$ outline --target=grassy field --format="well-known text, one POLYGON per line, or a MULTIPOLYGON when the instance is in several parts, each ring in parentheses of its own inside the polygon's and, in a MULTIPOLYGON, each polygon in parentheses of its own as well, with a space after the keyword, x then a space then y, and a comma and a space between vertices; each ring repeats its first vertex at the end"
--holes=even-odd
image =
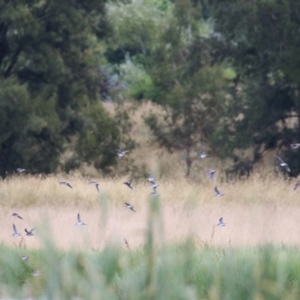
POLYGON ((89 178, 74 175, 70 176, 56 175, 43 178, 28 175, 12 177, 0 182, 0 223, 1 227, 0 236, 0 297, 7 299, 9 295, 20 298, 46 296, 46 299, 69 299, 76 297, 87 299, 295 299, 300 297, 299 220, 298 190, 293 191, 293 183, 279 178, 262 178, 257 175, 246 181, 226 183, 219 180, 212 184, 204 173, 202 180, 198 182, 184 178, 180 180, 157 178, 159 197, 151 196, 151 187, 146 178, 133 183, 133 191, 123 184, 125 178, 115 179, 89 178), (91 179, 97 180, 100 185, 100 192, 87 182, 91 179), (12 223, 21 232, 22 237, 13 237, 12 223), (75 226, 77 213, 87 225, 75 226), (24 229, 34 228, 35 236, 25 236, 24 229), (215 197, 214 187, 216 183, 224 196, 215 197), (124 202, 132 204, 137 212, 125 209, 124 202), (71 183, 73 189, 59 184, 62 179, 71 183), (216 226, 220 217, 224 217, 225 227, 216 226), (14 212, 20 214, 23 220, 11 216, 14 212), (30 256, 27 262, 22 261, 21 255, 30 256), (37 269, 41 276, 32 276, 37 269))
MULTIPOLYGON (((262 165, 248 181, 227 181, 222 173, 222 163, 212 157, 194 162, 190 179, 184 177, 185 167, 181 152, 170 154, 158 149, 142 120, 143 113, 154 107, 145 103, 132 117, 136 125, 132 130, 132 137, 138 141, 139 147, 128 154, 137 167, 138 174, 129 173, 128 177, 102 178, 92 167, 87 167, 72 175, 58 174, 45 177, 19 174, 0 181, 0 299, 18 298, 61 299, 209 299, 241 300, 248 299, 300 299, 300 271, 299 248, 300 244, 299 201, 299 190, 293 191, 295 182, 268 174, 274 160, 272 156, 266 160, 267 168, 262 165), (147 179, 148 172, 152 172, 157 180, 159 197, 151 196, 152 189, 147 179), (211 183, 205 168, 216 168, 216 181, 211 183), (133 191, 122 183, 134 177, 133 191), (25 236, 24 228, 34 229, 34 236, 25 236), (216 184, 224 196, 216 198, 214 190, 216 184), (86 226, 76 226, 78 212, 86 226), (88 184, 91 179, 100 183, 99 194, 94 185, 88 184), (22 236, 12 237, 14 223, 22 236), (125 202, 132 204, 136 213, 124 207, 125 202), (216 226, 221 216, 227 226, 221 227, 216 226), (60 181, 68 181, 74 189, 59 184, 60 181), (12 217, 12 213, 18 213, 23 219, 12 217), (26 262, 20 258, 24 255, 30 257, 26 262)), ((119 163, 127 164, 126 158, 119 163)))
MULTIPOLYGON (((137 182, 133 182, 133 191, 123 184, 124 179, 97 179, 100 185, 100 193, 97 192, 95 186, 88 183, 88 178, 73 176, 67 178, 59 175, 45 178, 29 176, 16 176, 0 182, 0 204, 2 208, 0 214, 0 241, 5 245, 13 245, 19 242, 20 238, 12 237, 12 226, 14 222, 23 236, 24 228, 30 229, 34 226, 37 237, 43 224, 48 224, 55 242, 58 247, 65 249, 72 247, 101 249, 111 242, 123 243, 125 237, 131 247, 135 248, 143 246, 145 242, 145 234, 148 225, 147 220, 149 205, 153 199, 151 195, 151 187, 146 178, 137 182), (78 212, 87 226, 75 226, 78 212), (60 180, 66 180, 71 183, 73 189, 59 184, 60 180), (137 212, 126 209, 124 202, 132 204, 137 212), (24 220, 12 217, 12 213, 19 213, 24 220)), ((212 183, 208 179, 202 183, 191 182, 187 179, 177 180, 158 180, 158 186, 161 220, 163 224, 162 232, 165 241, 170 244, 179 242, 192 235, 199 245, 220 246, 253 246, 267 243, 296 245, 300 243, 299 235, 300 227, 299 219, 298 190, 293 191, 293 183, 278 178, 262 179, 257 176, 247 181, 232 183, 212 183), (215 196, 214 188, 215 184, 225 196, 219 197, 215 196), (224 217, 225 227, 216 227, 220 217, 224 217)), ((23 240, 27 247, 38 247, 40 243, 38 238, 25 236, 23 240)))

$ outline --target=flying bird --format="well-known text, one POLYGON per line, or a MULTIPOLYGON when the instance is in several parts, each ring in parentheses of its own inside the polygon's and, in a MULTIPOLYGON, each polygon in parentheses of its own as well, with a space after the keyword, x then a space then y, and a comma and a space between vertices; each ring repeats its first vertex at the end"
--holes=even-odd
POLYGON ((215 196, 219 197, 225 195, 221 193, 220 192, 217 187, 218 186, 215 186, 215 190, 216 194, 215 196))
POLYGON ((33 236, 34 235, 33 232, 34 228, 33 228, 29 231, 25 228, 26 237, 27 236, 33 236))
POLYGON ((279 156, 275 155, 276 158, 278 159, 280 166, 285 168, 287 172, 290 172, 290 167, 289 169, 288 164, 283 161, 279 156))
POLYGON ((132 181, 128 181, 123 183, 124 184, 130 188, 130 189, 134 189, 133 188, 131 185, 132 181))
POLYGON ((29 258, 29 257, 24 255, 20 258, 24 261, 27 262, 29 258))
POLYGON ((200 154, 200 158, 202 158, 202 159, 206 157, 208 157, 208 156, 205 151, 200 151, 199 156, 200 154))
POLYGON ((153 191, 152 191, 151 195, 155 196, 159 196, 159 194, 157 192, 157 184, 156 186, 152 186, 153 191))
POLYGON ((20 232, 19 234, 16 228, 15 224, 13 224, 13 230, 14 232, 12 236, 17 237, 21 236, 20 232))
POLYGON ((153 188, 157 188, 159 186, 156 182, 152 181, 151 184, 152 189, 153 188))
POLYGON ((99 183, 95 181, 90 181, 89 184, 93 184, 96 188, 96 189, 98 192, 99 194, 99 183))
POLYGON ((69 185, 71 184, 65 181, 60 181, 59 184, 68 186, 69 187, 72 189, 73 189, 71 185, 69 185))
POLYGON ((290 145, 292 149, 298 149, 296 148, 300 147, 300 143, 294 143, 290 145))
POLYGON ((75 225, 81 226, 82 225, 88 225, 86 224, 81 221, 80 215, 78 212, 77 219, 77 223, 75 225))
POLYGON ((148 179, 149 182, 151 183, 155 182, 155 179, 152 174, 149 174, 148 179))
POLYGON ((130 247, 128 242, 126 238, 124 236, 124 241, 126 246, 128 249, 129 251, 130 249, 130 247))
POLYGON ((128 203, 125 203, 126 208, 127 208, 133 211, 133 212, 137 212, 133 209, 135 208, 130 204, 128 203))
POLYGON ((293 190, 295 191, 300 185, 300 180, 298 180, 295 185, 293 190))
POLYGON ((215 170, 211 169, 207 169, 207 173, 209 174, 211 182, 212 181, 214 180, 215 170))
POLYGON ((23 220, 23 219, 19 214, 15 213, 13 213, 12 216, 23 220))
POLYGON ((129 152, 129 150, 121 151, 123 150, 116 149, 118 157, 124 157, 127 152, 129 152))
POLYGON ((218 222, 217 226, 221 227, 225 226, 225 222, 224 224, 222 216, 219 220, 219 224, 218 222))
POLYGON ((26 172, 26 169, 22 168, 17 168, 17 171, 20 173, 26 172))

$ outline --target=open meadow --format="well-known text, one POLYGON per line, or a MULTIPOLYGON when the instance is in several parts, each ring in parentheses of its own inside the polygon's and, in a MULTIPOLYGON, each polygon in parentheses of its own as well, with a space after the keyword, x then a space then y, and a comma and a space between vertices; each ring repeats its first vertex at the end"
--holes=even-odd
POLYGON ((181 242, 192 236, 199 245, 218 246, 253 246, 269 243, 277 244, 300 245, 299 200, 298 190, 293 191, 293 183, 279 179, 261 179, 257 176, 243 182, 230 183, 211 183, 208 178, 206 183, 199 184, 183 179, 179 181, 158 180, 158 196, 151 195, 151 186, 147 179, 132 183, 133 189, 127 187, 122 179, 99 179, 99 193, 87 178, 73 176, 68 178, 57 175, 44 178, 27 175, 13 177, 0 183, 1 210, 0 215, 0 240, 4 245, 11 246, 22 240, 27 247, 38 248, 40 242, 38 238, 24 236, 24 228, 30 229, 34 227, 35 234, 39 236, 40 229, 47 225, 58 248, 66 249, 77 247, 81 249, 101 249, 110 243, 124 244, 126 238, 131 248, 143 247, 148 223, 148 214, 150 202, 156 197, 160 202, 161 234, 165 243, 170 244, 181 242), (22 237, 12 237, 12 226, 14 222, 22 237), (75 226, 78 212, 86 226, 75 226), (220 197, 215 196, 215 184, 224 195, 220 197), (216 226, 221 216, 227 226, 221 227, 216 226), (70 183, 73 189, 58 183, 63 179, 70 183), (125 207, 125 202, 133 205, 135 212, 125 207), (18 213, 24 220, 12 217, 12 213, 18 213))
POLYGON ((151 186, 146 178, 132 183, 133 191, 123 184, 124 179, 111 179, 91 178, 99 183, 99 194, 94 185, 88 183, 90 178, 75 175, 71 176, 56 175, 45 177, 23 175, 11 177, 0 182, 1 215, 0 288, 2 298, 8 299, 9 295, 19 298, 38 298, 46 295, 46 299, 247 299, 300 299, 300 266, 299 253, 300 235, 298 190, 293 191, 294 183, 278 178, 261 178, 257 175, 246 181, 211 183, 208 177, 206 182, 198 183, 185 179, 175 181, 158 179, 158 196, 151 195, 151 186), (34 229, 34 236, 25 236, 24 228, 34 229), (86 226, 76 226, 78 212, 86 226), (12 224, 16 225, 21 237, 14 237, 12 224), (215 196, 215 183, 224 195, 220 197, 215 196), (58 184, 62 180, 69 182, 73 188, 58 184), (125 207, 124 202, 132 204, 135 212, 125 207), (226 226, 216 226, 221 216, 226 226), (14 217, 12 213, 18 213, 24 220, 14 217), (21 256, 29 256, 28 260, 23 261, 21 256))

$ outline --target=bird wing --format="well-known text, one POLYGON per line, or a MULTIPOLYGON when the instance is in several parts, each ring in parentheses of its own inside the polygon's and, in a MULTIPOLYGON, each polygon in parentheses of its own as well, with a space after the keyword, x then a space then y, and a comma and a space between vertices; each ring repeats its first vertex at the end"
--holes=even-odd
POLYGON ((25 227, 24 231, 25 229, 26 234, 29 234, 30 233, 25 227))
POLYGON ((275 155, 275 156, 279 161, 281 163, 285 163, 279 156, 275 155))
POLYGON ((291 144, 291 148, 296 149, 300 146, 300 144, 298 143, 293 143, 295 144, 291 144))
POLYGON ((81 223, 80 214, 78 212, 77 219, 80 224, 81 223))
POLYGON ((73 189, 71 185, 68 183, 65 184, 72 189, 73 189))
POLYGON ((99 184, 97 182, 95 185, 98 192, 99 194, 99 184))
POLYGON ((288 166, 287 164, 285 167, 287 172, 290 172, 291 171, 289 167, 288 166))
POLYGON ((13 230, 16 235, 18 233, 16 227, 14 223, 13 226, 13 230))
POLYGON ((216 185, 215 187, 215 191, 217 194, 221 194, 220 193, 218 189, 216 185))
POLYGON ((222 216, 219 220, 219 223, 223 223, 223 218, 222 216))

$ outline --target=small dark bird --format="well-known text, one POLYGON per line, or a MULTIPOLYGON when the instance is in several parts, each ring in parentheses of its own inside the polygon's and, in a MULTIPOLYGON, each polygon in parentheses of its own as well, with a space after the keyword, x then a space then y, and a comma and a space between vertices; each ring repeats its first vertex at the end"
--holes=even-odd
POLYGON ((96 189, 98 192, 99 194, 99 183, 95 181, 90 181, 89 184, 93 184, 96 188, 96 189))
POLYGON ((218 222, 217 226, 221 227, 225 226, 225 222, 224 224, 222 216, 219 220, 219 224, 218 222))
POLYGON ((130 188, 130 189, 134 189, 133 188, 131 185, 132 181, 130 181, 122 183, 124 184, 130 188))
POLYGON ((22 235, 17 231, 15 224, 13 224, 13 231, 14 231, 13 235, 14 237, 18 237, 22 235))
POLYGON ((150 183, 154 183, 155 181, 155 179, 152 174, 149 174, 148 179, 148 180, 150 183))
POLYGON ((125 205, 126 207, 134 212, 136 212, 134 209, 134 208, 131 204, 127 203, 125 203, 125 205))
POLYGON ((207 173, 209 174, 211 182, 212 181, 214 180, 215 170, 211 169, 207 169, 207 173))
POLYGON ((82 225, 88 225, 86 224, 81 221, 80 215, 78 212, 77 219, 77 223, 75 225, 81 226, 82 225))
POLYGON ((69 185, 71 184, 65 181, 60 181, 62 182, 58 182, 62 185, 65 185, 71 188, 72 189, 73 189, 71 185, 69 185))
POLYGON ((208 156, 205 151, 200 151, 200 152, 199 154, 200 158, 204 159, 203 158, 209 157, 208 156))
POLYGON ((215 186, 215 190, 216 194, 215 196, 220 197, 224 195, 225 194, 220 193, 220 192, 217 187, 218 186, 215 186))
POLYGON ((289 169, 288 164, 283 161, 279 156, 275 155, 276 158, 278 159, 280 166, 285 168, 287 172, 290 172, 290 167, 289 169))
POLYGON ((123 150, 116 149, 118 157, 124 157, 127 152, 129 152, 129 150, 121 151, 123 150))
POLYGON ((27 236, 33 236, 34 235, 33 232, 34 228, 33 228, 29 231, 25 228, 26 237, 27 236))
POLYGON ((19 214, 15 213, 13 213, 12 216, 23 220, 23 219, 19 214))
POLYGON ((27 262, 29 258, 29 257, 24 255, 20 258, 24 261, 27 262))
POLYGON ((300 185, 300 180, 298 180, 295 185, 293 190, 295 191, 300 185))
POLYGON ((130 247, 128 242, 126 238, 124 236, 124 241, 126 246, 128 249, 129 251, 130 249, 130 247))

